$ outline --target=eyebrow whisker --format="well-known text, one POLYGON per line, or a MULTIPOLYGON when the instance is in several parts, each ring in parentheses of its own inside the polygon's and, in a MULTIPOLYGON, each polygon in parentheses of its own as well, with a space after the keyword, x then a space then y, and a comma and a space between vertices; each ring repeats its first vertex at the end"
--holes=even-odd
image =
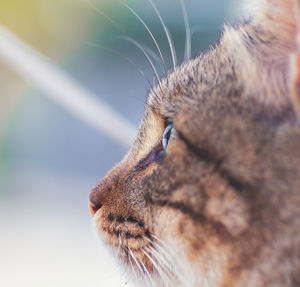
POLYGON ((121 4, 127 8, 127 9, 133 13, 145 28, 149 34, 153 41, 157 49, 160 56, 162 62, 165 75, 167 74, 167 71, 165 61, 160 48, 153 34, 148 26, 143 20, 137 13, 136 11, 127 4, 121 0, 120 0, 121 4))
POLYGON ((125 36, 121 36, 120 38, 132 43, 134 45, 143 53, 150 65, 155 75, 156 79, 157 80, 159 85, 161 84, 159 76, 155 67, 151 59, 148 54, 145 50, 143 46, 135 40, 129 37, 125 36))
POLYGON ((129 57, 125 55, 124 55, 116 50, 111 48, 106 47, 100 44, 94 43, 88 41, 84 41, 84 43, 91 47, 103 49, 104 50, 114 54, 122 58, 127 61, 133 66, 134 66, 147 83, 148 83, 151 89, 153 86, 150 81, 146 76, 142 69, 129 57))
POLYGON ((186 35, 186 39, 185 50, 184 57, 185 61, 187 61, 191 59, 191 32, 188 21, 188 17, 186 8, 184 0, 180 0, 181 7, 183 15, 185 27, 186 35))
POLYGON ((151 5, 153 8, 160 21, 162 25, 168 40, 168 42, 171 52, 173 64, 174 71, 177 65, 177 58, 175 49, 174 44, 172 40, 172 38, 169 31, 166 26, 158 10, 152 0, 148 0, 151 5))
POLYGON ((127 31, 118 23, 111 18, 107 15, 98 7, 91 1, 93 0, 85 0, 90 7, 95 10, 98 14, 102 16, 112 24, 119 30, 124 34, 129 35, 127 31))

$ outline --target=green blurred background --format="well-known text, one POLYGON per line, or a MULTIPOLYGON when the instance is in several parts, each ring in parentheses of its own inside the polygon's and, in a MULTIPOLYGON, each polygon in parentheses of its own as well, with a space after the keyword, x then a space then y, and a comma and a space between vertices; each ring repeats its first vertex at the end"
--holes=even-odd
MULTIPOLYGON (((113 263, 108 264, 109 257, 94 236, 87 207, 88 192, 124 154, 126 149, 69 113, 16 73, 13 68, 3 62, 0 57, 0 255, 0 286, 124 286, 132 282, 113 263)), ((134 15, 115 0, 105 1, 65 0, 1 0, 0 5, 0 23, 24 41, 49 59, 78 83, 109 104, 137 127, 143 112, 143 107, 149 87, 147 82, 129 62, 108 50, 113 49, 135 61, 152 83, 154 75, 142 54, 131 44, 118 37, 125 34, 114 26, 102 13, 114 20, 137 41, 154 49, 151 39, 134 15)), ((186 0, 190 24, 196 32, 193 37, 192 46, 193 57, 215 43, 220 36, 224 19, 231 19, 233 13, 230 1, 212 0, 186 0)), ((179 1, 173 0, 155 1, 173 37, 179 62, 183 60, 185 32, 179 1)), ((160 23, 147 0, 125 2, 135 9, 151 29, 161 47, 168 66, 171 70, 171 59, 166 38, 160 23)), ((157 65, 161 76, 163 70, 157 65)))

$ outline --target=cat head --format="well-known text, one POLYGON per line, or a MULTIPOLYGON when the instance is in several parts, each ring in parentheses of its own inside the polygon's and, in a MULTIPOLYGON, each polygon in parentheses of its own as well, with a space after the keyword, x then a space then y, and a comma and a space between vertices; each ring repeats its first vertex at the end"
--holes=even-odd
POLYGON ((93 215, 95 227, 101 237, 116 253, 119 259, 139 278, 160 286, 245 286, 271 286, 275 281, 281 286, 292 286, 299 278, 299 247, 299 233, 299 200, 300 156, 299 107, 298 93, 300 65, 297 61, 300 44, 296 41, 300 31, 297 21, 300 13, 298 1, 270 1, 262 1, 261 9, 253 19, 236 27, 227 27, 218 45, 195 59, 183 64, 171 73, 149 94, 144 114, 135 142, 126 156, 99 183, 90 193, 90 210, 93 215))

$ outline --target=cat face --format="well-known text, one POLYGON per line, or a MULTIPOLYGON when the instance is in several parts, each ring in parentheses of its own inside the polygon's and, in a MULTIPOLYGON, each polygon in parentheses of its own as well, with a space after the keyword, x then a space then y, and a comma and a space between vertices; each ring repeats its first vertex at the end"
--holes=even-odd
POLYGON ((297 110, 293 96, 293 76, 289 60, 290 55, 296 51, 296 20, 292 21, 292 1, 278 1, 279 5, 268 0, 268 5, 253 21, 234 29, 228 28, 219 44, 212 50, 177 68, 150 93, 135 142, 124 159, 103 178, 90 194, 90 209, 94 219, 95 226, 101 237, 116 253, 125 266, 129 267, 141 281, 147 281, 158 286, 294 286, 300 280, 299 219, 300 132, 297 125, 297 110), (274 28, 279 22, 275 34, 274 28))

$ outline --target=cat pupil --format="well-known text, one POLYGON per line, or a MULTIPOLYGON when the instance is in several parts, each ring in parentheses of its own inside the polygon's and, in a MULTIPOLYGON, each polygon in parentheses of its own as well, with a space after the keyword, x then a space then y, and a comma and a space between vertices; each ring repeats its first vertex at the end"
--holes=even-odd
POLYGON ((173 127, 173 123, 172 123, 168 125, 165 130, 163 134, 163 141, 162 139, 163 148, 166 150, 169 143, 169 142, 171 135, 173 127))

